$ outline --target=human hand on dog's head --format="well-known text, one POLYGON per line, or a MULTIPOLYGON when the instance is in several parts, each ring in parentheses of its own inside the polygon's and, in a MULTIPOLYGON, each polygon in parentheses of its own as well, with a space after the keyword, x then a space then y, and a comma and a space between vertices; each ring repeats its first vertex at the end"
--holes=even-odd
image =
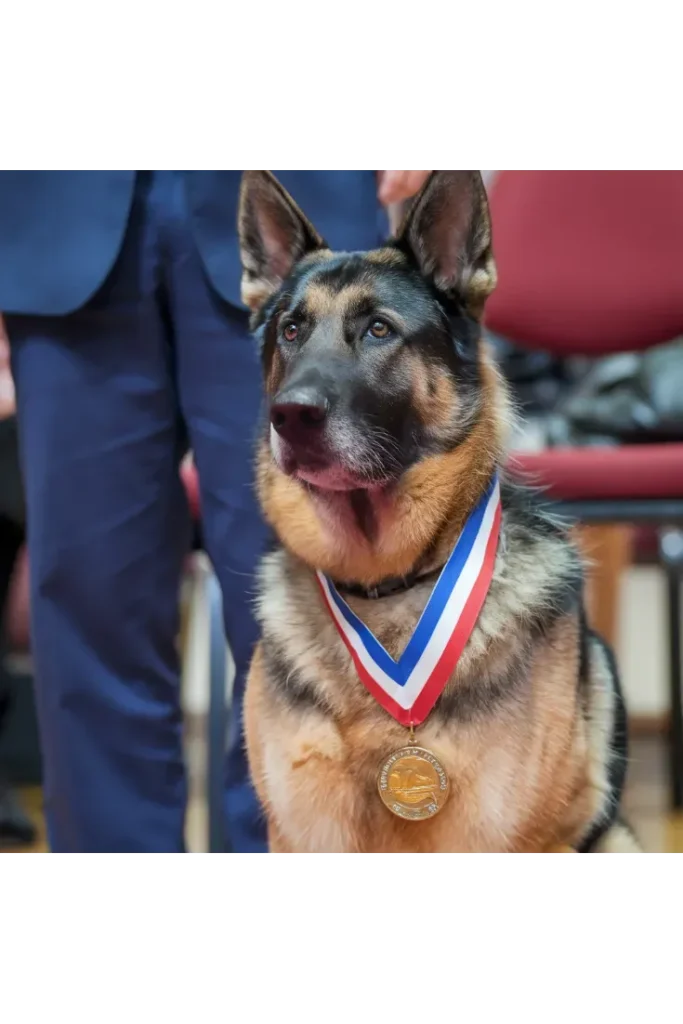
POLYGON ((416 194, 424 184, 431 172, 419 170, 386 170, 378 172, 379 182, 378 192, 380 201, 386 206, 403 202, 416 194))

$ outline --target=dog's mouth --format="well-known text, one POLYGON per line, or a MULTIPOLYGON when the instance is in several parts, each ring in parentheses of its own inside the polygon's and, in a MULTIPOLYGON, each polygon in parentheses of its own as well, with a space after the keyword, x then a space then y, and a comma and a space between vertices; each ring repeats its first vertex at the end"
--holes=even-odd
POLYGON ((330 445, 319 440, 315 445, 293 445, 286 441, 271 427, 270 436, 270 447, 273 458, 280 471, 316 491, 327 492, 346 492, 362 490, 380 490, 392 483, 392 476, 385 471, 373 472, 368 468, 355 465, 355 460, 351 460, 336 452, 330 445))
POLYGON ((332 464, 321 468, 298 467, 293 475, 299 480, 315 490, 321 491, 344 492, 363 490, 380 490, 388 486, 391 481, 389 479, 371 480, 353 473, 341 465, 332 464))

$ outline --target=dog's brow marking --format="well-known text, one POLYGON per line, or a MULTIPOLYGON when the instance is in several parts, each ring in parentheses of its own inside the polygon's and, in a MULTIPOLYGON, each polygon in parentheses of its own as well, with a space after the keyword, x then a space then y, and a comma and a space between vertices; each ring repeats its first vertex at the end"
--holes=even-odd
POLYGON ((364 303, 375 304, 377 298, 373 290, 363 283, 354 283, 345 285, 338 291, 327 285, 316 282, 312 282, 305 291, 303 298, 304 303, 310 315, 316 319, 322 319, 332 316, 344 317, 364 303))
POLYGON ((317 319, 321 319, 334 313, 336 296, 329 287, 317 282, 313 282, 308 285, 303 295, 303 301, 311 316, 317 319))

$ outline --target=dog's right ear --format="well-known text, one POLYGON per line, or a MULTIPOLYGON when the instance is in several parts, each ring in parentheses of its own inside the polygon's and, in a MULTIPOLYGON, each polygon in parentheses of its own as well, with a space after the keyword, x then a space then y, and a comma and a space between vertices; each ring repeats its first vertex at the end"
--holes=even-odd
POLYGON ((309 252, 324 247, 324 242, 291 197, 269 171, 244 171, 240 193, 238 225, 243 272, 241 289, 243 302, 253 311, 258 310, 281 285, 298 261, 309 252))

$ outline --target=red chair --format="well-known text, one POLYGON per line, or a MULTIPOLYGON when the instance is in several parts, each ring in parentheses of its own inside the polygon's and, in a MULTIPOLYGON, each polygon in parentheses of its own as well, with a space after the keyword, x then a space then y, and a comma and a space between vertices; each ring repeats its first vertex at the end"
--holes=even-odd
MULTIPOLYGON (((597 355, 652 347, 683 334, 683 172, 528 172, 500 172, 491 189, 491 204, 499 283, 487 309, 487 328, 522 347, 540 348, 558 355, 597 355)), ((683 706, 681 682, 681 610, 680 589, 683 565, 683 443, 554 450, 515 456, 511 466, 544 485, 565 513, 585 522, 653 523, 660 529, 660 554, 667 578, 671 718, 670 723, 670 767, 672 804, 678 809, 683 808, 683 706)))

